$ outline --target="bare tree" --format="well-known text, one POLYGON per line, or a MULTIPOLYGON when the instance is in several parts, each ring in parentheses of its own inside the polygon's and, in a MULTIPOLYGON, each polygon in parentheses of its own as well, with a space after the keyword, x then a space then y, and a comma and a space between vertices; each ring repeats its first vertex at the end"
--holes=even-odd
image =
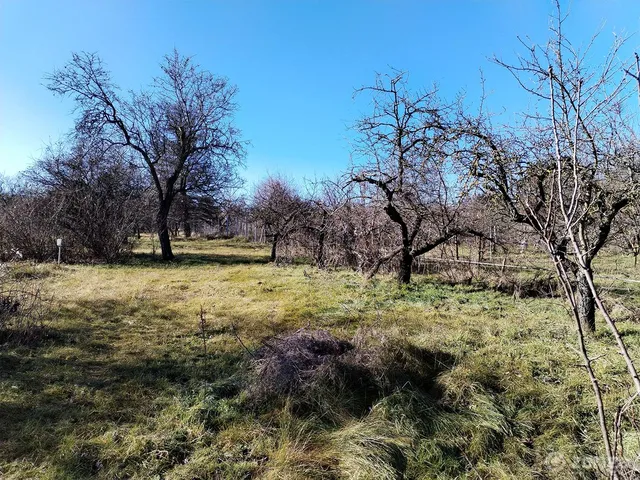
POLYGON ((595 285, 592 262, 607 242, 620 212, 638 195, 638 161, 640 146, 631 127, 634 119, 625 115, 629 93, 629 78, 617 61, 622 43, 616 43, 600 67, 594 69, 588 62, 589 47, 582 51, 572 46, 563 31, 565 18, 556 2, 557 13, 551 41, 545 47, 527 46, 528 54, 514 65, 498 60, 546 110, 527 115, 521 130, 507 134, 487 129, 486 118, 469 122, 468 131, 479 140, 475 150, 477 155, 473 168, 488 189, 498 197, 514 221, 526 224, 538 234, 553 261, 560 284, 570 305, 578 333, 578 346, 594 392, 604 447, 612 479, 619 477, 616 465, 620 435, 620 417, 640 394, 640 380, 625 343, 595 285), (600 384, 589 352, 585 332, 595 330, 595 307, 601 312, 627 368, 635 392, 621 408, 612 424, 608 422, 600 384))
POLYGON ((271 248, 270 261, 276 261, 278 254, 277 250, 280 243, 285 240, 295 231, 299 228, 299 220, 307 208, 307 205, 291 183, 282 177, 271 176, 258 185, 253 196, 253 210, 254 218, 261 224, 265 231, 265 236, 271 241, 271 248))
POLYGON ((336 234, 336 228, 338 224, 338 211, 344 207, 349 199, 339 180, 324 179, 319 181, 306 182, 307 192, 306 196, 307 206, 306 216, 301 226, 301 231, 305 236, 303 242, 311 252, 315 263, 318 268, 325 268, 329 262, 327 250, 331 247, 331 242, 335 242, 336 234))
POLYGON ((632 255, 634 260, 634 267, 637 267, 637 261, 640 254, 640 205, 635 201, 620 212, 616 236, 619 245, 632 255))
POLYGON ((114 144, 130 147, 147 171, 157 194, 156 226, 164 260, 173 259, 167 221, 174 199, 187 191, 213 192, 245 157, 244 145, 232 121, 236 107, 234 100, 237 90, 226 78, 216 76, 196 65, 190 57, 183 57, 176 51, 165 57, 161 66, 162 75, 156 78, 148 89, 137 93, 130 92, 127 96, 121 95, 98 56, 90 53, 73 54, 72 59, 65 67, 47 76, 48 88, 56 94, 72 97, 80 114, 76 121, 76 131, 87 136, 99 136, 114 144))
POLYGON ((460 177, 457 158, 463 151, 457 143, 459 139, 455 127, 455 105, 444 105, 438 98, 435 90, 414 94, 408 90, 405 75, 397 73, 391 76, 378 76, 374 86, 361 89, 357 93, 369 92, 373 99, 373 113, 362 118, 355 126, 358 137, 354 155, 363 162, 353 168, 351 181, 372 186, 374 190, 365 190, 368 202, 380 205, 390 220, 395 224, 398 237, 392 250, 378 260, 371 270, 372 274, 384 263, 400 256, 398 279, 400 283, 410 283, 413 262, 419 256, 432 250, 453 237, 469 232, 459 224, 459 209, 471 186, 466 179, 460 177))
POLYGON ((513 221, 527 225, 539 234, 551 255, 571 277, 582 326, 591 332, 595 327, 595 300, 590 288, 588 278, 593 276, 592 262, 609 239, 615 219, 638 193, 638 152, 634 133, 628 128, 629 120, 623 116, 623 107, 628 94, 624 71, 615 64, 621 43, 615 45, 598 72, 587 64, 587 52, 579 53, 569 44, 561 29, 563 19, 558 16, 558 26, 553 30, 555 37, 545 49, 530 47, 530 56, 513 65, 496 60, 516 76, 527 91, 550 107, 550 111, 528 114, 522 128, 516 131, 489 134, 483 119, 469 120, 468 131, 481 141, 476 147, 477 161, 471 168, 484 182, 484 186, 498 197, 513 221), (580 243, 580 256, 572 247, 572 236, 580 243), (526 82, 529 77, 534 79, 533 84, 526 82))

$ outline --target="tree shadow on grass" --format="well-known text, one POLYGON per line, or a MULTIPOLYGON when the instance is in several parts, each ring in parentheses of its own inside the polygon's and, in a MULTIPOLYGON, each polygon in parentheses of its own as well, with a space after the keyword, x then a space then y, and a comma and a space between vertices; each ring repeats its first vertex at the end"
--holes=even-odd
MULTIPOLYGON (((412 458, 411 448, 401 445, 409 438, 430 438, 439 427, 453 417, 467 415, 447 407, 446 393, 439 379, 442 374, 455 367, 460 358, 444 351, 419 347, 399 338, 387 339, 375 334, 349 342, 335 338, 326 331, 301 329, 293 333, 265 340, 264 346, 256 352, 248 389, 249 404, 265 416, 278 411, 286 411, 297 417, 299 422, 314 424, 317 431, 331 432, 329 436, 345 442, 346 459, 357 457, 365 469, 377 462, 384 462, 386 471, 394 471, 394 478, 404 478, 412 458)), ((453 475, 461 474, 465 464, 458 462, 461 453, 455 449, 441 454, 453 464, 462 466, 453 475)), ((334 467, 328 464, 326 470, 331 472, 334 467)))
MULTIPOLYGON (((169 402, 182 398, 188 399, 204 384, 226 380, 236 374, 243 357, 242 352, 209 352, 206 361, 194 347, 191 334, 176 334, 170 343, 141 348, 140 353, 119 351, 116 341, 125 335, 141 335, 140 343, 153 341, 153 336, 142 336, 145 325, 132 326, 123 322, 128 315, 135 315, 140 307, 147 317, 165 318, 170 315, 165 305, 149 302, 137 307, 114 301, 77 302, 59 310, 61 315, 78 320, 71 326, 53 326, 47 338, 37 346, 0 345, 0 465, 20 461, 44 462, 55 466, 64 478, 88 478, 93 475, 94 463, 86 463, 87 453, 71 447, 75 460, 59 453, 63 449, 69 449, 69 442, 83 444, 113 428, 148 424, 169 402)), ((197 335, 195 321, 193 335, 197 335)), ((230 389, 228 395, 236 394, 230 389)))
POLYGON ((177 252, 174 260, 170 261, 163 261, 159 255, 154 255, 147 253, 137 253, 121 264, 128 266, 134 265, 135 266, 156 268, 185 267, 194 267, 210 265, 244 265, 265 264, 269 262, 269 255, 233 254, 226 254, 183 252, 177 252))
MULTIPOLYGON (((159 415, 166 404, 181 398, 188 403, 191 394, 205 383, 228 378, 233 373, 212 371, 215 367, 206 370, 194 360, 156 357, 125 361, 87 361, 52 359, 36 355, 26 360, 19 360, 0 353, 0 379, 15 388, 15 395, 7 395, 0 403, 0 463, 24 460, 43 461, 65 472, 64 478, 88 478, 95 466, 80 447, 108 430, 140 426, 142 433, 150 421, 159 415), (68 448, 68 441, 74 442, 70 453, 60 454, 61 448, 68 448)), ((241 355, 221 354, 213 353, 208 360, 207 365, 227 365, 241 362, 241 355)), ((237 391, 227 388, 227 395, 232 397, 237 391)))
MULTIPOLYGON (((145 319, 155 318, 155 329, 174 318, 176 312, 163 303, 144 301, 136 305, 112 300, 72 302, 61 313, 72 324, 56 329, 45 343, 35 348, 0 346, 0 459, 0 464, 24 460, 53 466, 59 478, 125 478, 137 475, 152 477, 153 472, 165 472, 187 459, 193 446, 189 438, 179 431, 189 428, 181 423, 205 385, 224 384, 224 388, 216 391, 216 397, 231 399, 239 395, 249 371, 246 367, 250 355, 240 348, 224 351, 210 350, 205 360, 194 337, 199 335, 195 323, 192 331, 174 331, 167 341, 159 339, 145 329, 145 319), (123 450, 102 451, 106 432, 114 432, 160 439, 142 447, 145 457, 124 455, 123 450), (121 352, 119 340, 127 340, 130 347, 135 335, 140 335, 140 342, 157 342, 138 351, 121 352), (160 444, 169 457, 149 460, 160 444), (170 422, 156 426, 155 419, 166 414, 172 418, 170 422), (173 447, 165 448, 165 436, 173 447), (148 460, 156 470, 149 472, 148 460)), ((330 363, 318 362, 317 375, 304 378, 298 389, 275 389, 272 400, 291 400, 291 395, 298 394, 293 410, 302 417, 328 418, 331 411, 346 410, 350 417, 366 417, 377 402, 411 390, 416 394, 402 397, 397 411, 411 413, 416 419, 431 415, 431 424, 437 424, 441 408, 425 410, 421 406, 439 405, 445 396, 437 380, 439 375, 455 366, 456 358, 444 352, 426 350, 403 342, 346 351, 330 363)), ((208 428, 218 428, 219 410, 213 409, 203 421, 208 428)), ((399 452, 396 466, 399 472, 406 468, 406 457, 399 452)), ((242 411, 240 415, 251 415, 250 410, 242 411)), ((341 416, 334 420, 339 428, 341 416)), ((270 406, 262 404, 270 415, 270 406)), ((292 349, 291 344, 280 350, 292 349)))

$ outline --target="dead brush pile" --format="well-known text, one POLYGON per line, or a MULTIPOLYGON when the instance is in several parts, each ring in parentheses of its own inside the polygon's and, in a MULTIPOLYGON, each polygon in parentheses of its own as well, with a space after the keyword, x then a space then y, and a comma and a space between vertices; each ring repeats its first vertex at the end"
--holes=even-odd
POLYGON ((351 341, 340 340, 324 330, 301 329, 289 335, 270 338, 254 354, 248 392, 253 405, 287 401, 295 410, 317 413, 323 416, 341 417, 342 413, 350 415, 362 415, 379 399, 400 388, 410 388, 426 391, 430 388, 437 373, 446 362, 437 356, 400 341, 391 339, 373 332, 361 332, 351 341))
POLYGON ((49 301, 43 298, 39 284, 13 280, 5 269, 0 270, 0 344, 8 342, 23 344, 32 344, 42 339, 46 332, 45 324, 49 314, 49 301))

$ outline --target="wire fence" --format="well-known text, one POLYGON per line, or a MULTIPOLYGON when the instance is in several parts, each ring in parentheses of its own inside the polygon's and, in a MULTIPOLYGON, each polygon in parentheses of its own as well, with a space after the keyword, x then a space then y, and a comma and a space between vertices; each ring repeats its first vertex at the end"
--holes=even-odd
MULTIPOLYGON (((502 271, 509 269, 513 270, 528 271, 538 271, 552 273, 556 273, 553 269, 539 266, 508 263, 506 257, 502 263, 497 263, 478 261, 474 261, 470 259, 452 259, 427 257, 419 258, 419 263, 444 264, 448 264, 453 265, 457 264, 463 266, 471 266, 489 269, 499 269, 502 271)), ((603 274, 598 274, 598 278, 615 281, 640 284, 640 279, 627 278, 614 276, 603 274)))

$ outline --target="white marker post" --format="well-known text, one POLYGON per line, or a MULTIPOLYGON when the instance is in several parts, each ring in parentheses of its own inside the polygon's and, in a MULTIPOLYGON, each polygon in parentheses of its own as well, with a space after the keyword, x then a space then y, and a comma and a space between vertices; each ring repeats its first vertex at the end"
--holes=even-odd
POLYGON ((61 256, 62 240, 63 239, 59 238, 56 240, 56 244, 58 248, 58 262, 56 263, 60 264, 61 262, 61 256))

